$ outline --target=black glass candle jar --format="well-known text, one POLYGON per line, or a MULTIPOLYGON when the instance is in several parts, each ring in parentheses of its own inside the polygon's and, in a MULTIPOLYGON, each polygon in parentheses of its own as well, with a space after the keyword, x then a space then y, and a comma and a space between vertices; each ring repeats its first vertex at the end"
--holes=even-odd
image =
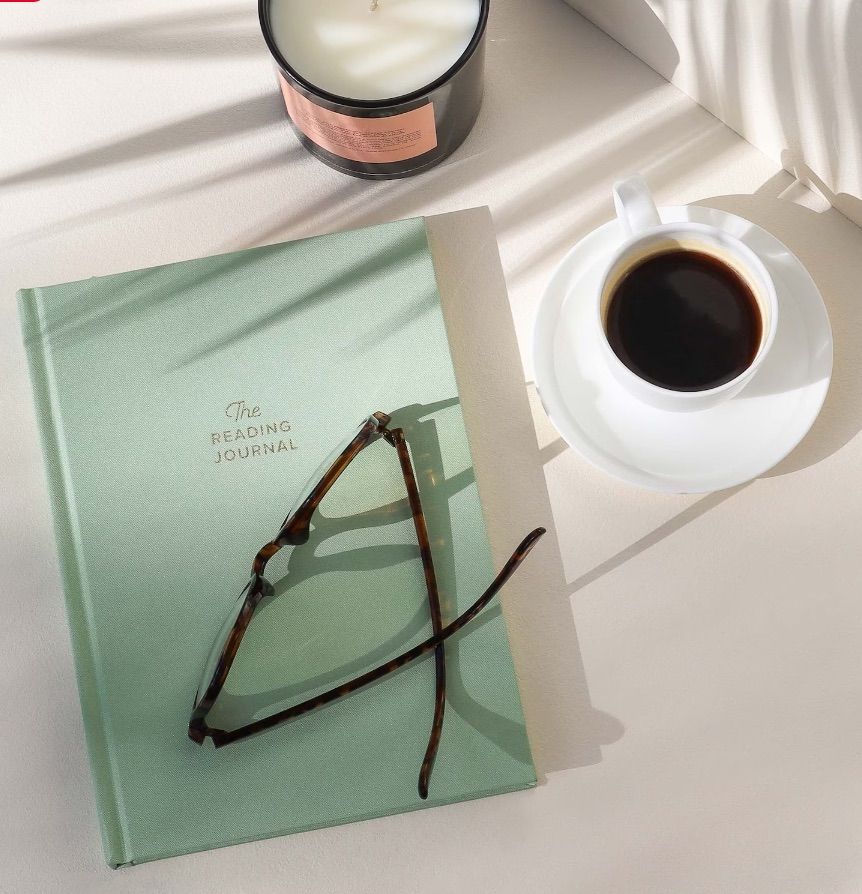
POLYGON ((392 179, 410 176, 429 169, 451 155, 466 138, 478 117, 483 93, 485 39, 490 0, 482 0, 476 31, 466 49, 454 65, 428 85, 405 95, 382 100, 357 100, 333 94, 313 84, 296 71, 282 53, 274 38, 271 17, 272 0, 259 0, 259 17, 265 41, 275 60, 289 119, 304 147, 329 166, 353 176, 369 179, 392 179))

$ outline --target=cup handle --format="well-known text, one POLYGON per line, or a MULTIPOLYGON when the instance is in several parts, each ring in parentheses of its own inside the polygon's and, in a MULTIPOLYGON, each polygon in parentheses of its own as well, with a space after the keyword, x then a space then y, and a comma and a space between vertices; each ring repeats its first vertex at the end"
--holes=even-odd
POLYGON ((618 219, 623 232, 627 238, 661 225, 661 219, 648 187, 642 176, 635 175, 614 184, 613 191, 614 203, 618 219))

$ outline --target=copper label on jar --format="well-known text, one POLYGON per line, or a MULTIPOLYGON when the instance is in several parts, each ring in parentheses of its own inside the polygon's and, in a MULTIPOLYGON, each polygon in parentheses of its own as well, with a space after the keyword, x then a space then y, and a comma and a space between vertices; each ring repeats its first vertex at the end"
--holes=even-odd
POLYGON ((371 118, 349 116, 320 107, 301 94, 279 73, 279 78, 287 109, 293 122, 303 134, 321 148, 339 157, 353 161, 371 163, 388 163, 409 160, 437 147, 437 139, 433 103, 429 101, 426 105, 412 111, 390 116, 371 118))

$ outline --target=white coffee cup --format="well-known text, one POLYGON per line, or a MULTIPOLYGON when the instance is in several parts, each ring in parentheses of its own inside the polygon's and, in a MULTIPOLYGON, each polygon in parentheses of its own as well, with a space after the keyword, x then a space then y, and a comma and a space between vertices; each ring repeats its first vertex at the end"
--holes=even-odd
POLYGON ((698 411, 708 409, 738 394, 753 377, 764 361, 773 343, 778 321, 778 306, 774 282, 760 258, 741 241, 718 227, 688 222, 663 224, 643 177, 635 176, 614 185, 614 201, 621 229, 627 238, 608 261, 600 278, 600 285, 595 300, 595 322, 602 355, 618 382, 641 401, 664 410, 679 411, 698 411), (749 286, 758 306, 762 322, 759 346, 750 365, 736 377, 716 387, 692 391, 678 391, 649 382, 628 368, 616 354, 608 339, 606 322, 608 306, 615 289, 628 271, 652 256, 682 249, 711 255, 735 271, 749 286))

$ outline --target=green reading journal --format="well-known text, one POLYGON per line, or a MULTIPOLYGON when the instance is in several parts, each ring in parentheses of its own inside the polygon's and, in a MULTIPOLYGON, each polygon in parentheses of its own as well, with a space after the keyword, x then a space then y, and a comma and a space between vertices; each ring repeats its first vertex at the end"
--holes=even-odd
MULTIPOLYGON (((442 739, 427 803, 417 796, 417 777, 433 714, 434 662, 425 660, 314 713, 218 750, 189 741, 187 727, 196 689, 213 641, 248 577, 253 556, 275 533, 320 463, 373 411, 384 411, 405 429, 427 517, 446 622, 474 602, 494 576, 424 222, 408 221, 47 288, 23 290, 19 300, 51 496, 80 695, 107 860, 115 866, 529 787, 536 784, 503 619, 496 605, 447 645, 448 695, 442 739)), ((408 649, 432 634, 422 568, 396 454, 383 440, 364 451, 324 500, 309 544, 286 553, 274 598, 246 636, 213 719, 238 726, 326 690, 408 649)))

